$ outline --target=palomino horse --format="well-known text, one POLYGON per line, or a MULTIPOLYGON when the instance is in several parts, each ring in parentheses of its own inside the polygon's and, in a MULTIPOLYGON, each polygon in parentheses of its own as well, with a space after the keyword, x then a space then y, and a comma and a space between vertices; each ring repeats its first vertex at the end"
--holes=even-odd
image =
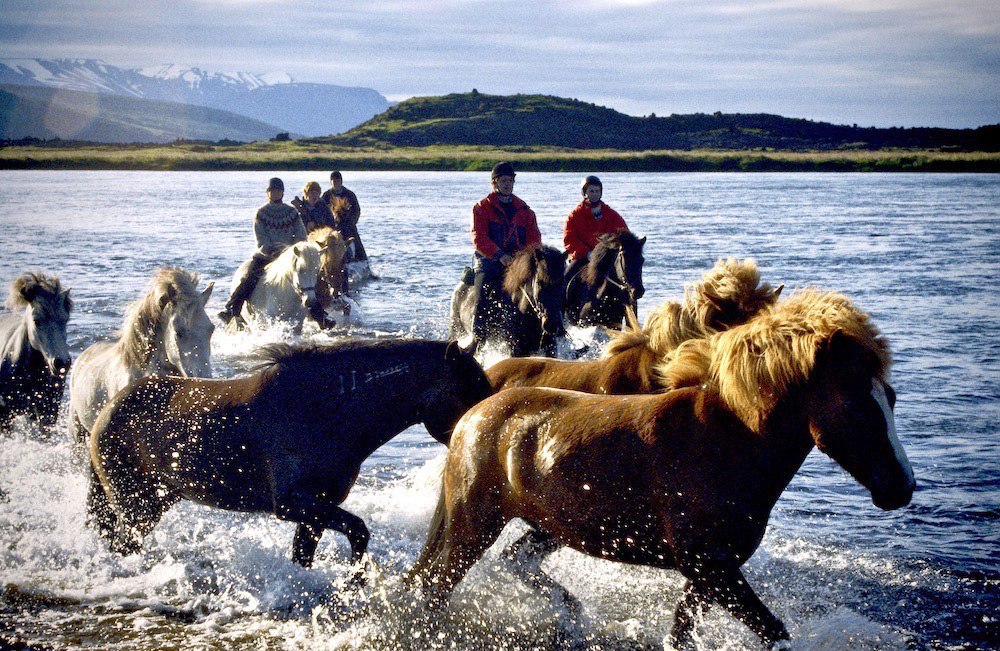
POLYGON ((363 460, 408 426, 421 421, 433 437, 446 445, 461 414, 492 392, 479 364, 454 342, 404 340, 371 342, 357 341, 322 347, 269 346, 262 351, 267 361, 249 377, 225 380, 161 377, 143 378, 116 395, 100 414, 92 430, 91 453, 92 473, 88 505, 89 516, 117 553, 137 552, 144 537, 173 503, 187 499, 224 509, 266 513, 297 523, 292 559, 309 567, 323 529, 333 529, 347 535, 355 563, 366 551, 369 535, 363 520, 339 507, 357 478, 363 460))
POLYGON ((746 321, 763 309, 775 303, 782 288, 773 289, 768 283, 760 284, 760 275, 755 260, 718 260, 714 267, 703 274, 700 282, 686 287, 684 303, 668 301, 649 314, 644 327, 640 329, 630 313, 628 329, 614 333, 600 360, 571 361, 534 357, 505 359, 490 367, 487 374, 495 390, 519 386, 545 386, 608 394, 649 393, 665 388, 655 368, 669 363, 672 354, 684 340, 706 336, 746 321))
POLYGON ((348 245, 353 242, 353 238, 345 239, 340 232, 330 226, 323 226, 310 232, 307 239, 320 247, 320 272, 317 279, 316 292, 319 302, 325 312, 337 304, 344 312, 345 316, 349 315, 350 305, 341 298, 347 291, 347 279, 346 256, 348 245))
POLYGON ((644 261, 642 250, 647 238, 638 238, 628 230, 620 230, 614 234, 601 234, 588 263, 574 278, 568 279, 566 307, 567 320, 572 324, 584 326, 601 325, 610 328, 621 328, 627 308, 631 308, 633 312, 638 312, 637 301, 643 296, 642 269, 644 261))
POLYGON ((215 283, 209 283, 203 291, 198 292, 199 274, 174 267, 163 267, 154 273, 146 293, 128 307, 117 342, 95 342, 79 355, 70 378, 70 408, 68 422, 71 439, 85 446, 89 431, 102 407, 122 388, 139 377, 170 374, 188 377, 211 377, 210 342, 214 327, 205 310, 215 283))
MULTIPOLYGON (((487 328, 490 338, 496 338, 510 348, 511 356, 522 356, 538 352, 551 356, 555 354, 555 338, 564 334, 563 315, 565 288, 565 254, 549 246, 526 247, 516 255, 504 274, 503 291, 498 293, 499 302, 487 308, 487 328)), ((450 338, 461 339, 472 335, 473 316, 478 298, 473 285, 462 280, 454 291, 451 302, 451 317, 450 338)), ((477 347, 483 343, 473 340, 473 346, 477 347)))
MULTIPOLYGON (((285 248, 278 257, 266 265, 264 274, 243 306, 242 314, 248 323, 254 322, 259 326, 265 326, 273 321, 290 324, 296 334, 300 333, 305 318, 319 309, 316 287, 321 265, 320 246, 311 242, 298 242, 285 248)), ((242 264, 234 275, 231 287, 235 288, 249 267, 249 261, 242 264)))
POLYGON ((65 377, 71 363, 67 340, 66 329, 72 306, 69 289, 63 289, 57 277, 34 272, 22 274, 11 282, 7 304, 13 313, 0 315, 0 426, 7 426, 15 415, 25 414, 46 428, 55 424, 65 385, 65 377))
POLYGON ((870 491, 875 506, 889 510, 909 504, 915 485, 913 472, 896 435, 893 414, 894 394, 887 381, 890 358, 888 345, 867 317, 840 294, 806 291, 767 309, 744 325, 682 344, 666 372, 676 389, 659 395, 603 396, 549 388, 506 389, 472 408, 457 425, 447 455, 441 495, 426 545, 409 578, 422 580, 432 604, 441 604, 512 518, 522 518, 557 541, 589 555, 622 562, 679 570, 688 580, 675 616, 672 637, 676 646, 689 645, 698 607, 717 603, 753 630, 766 644, 788 639, 785 627, 757 597, 739 570, 763 538, 771 509, 814 445, 834 459, 870 491))

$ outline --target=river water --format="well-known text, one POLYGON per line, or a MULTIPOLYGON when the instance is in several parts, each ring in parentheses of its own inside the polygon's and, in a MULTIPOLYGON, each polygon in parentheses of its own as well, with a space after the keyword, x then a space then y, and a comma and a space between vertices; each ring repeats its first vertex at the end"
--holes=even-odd
MULTIPOLYGON (((744 567, 750 583, 790 630, 797 649, 975 649, 1000 647, 1000 177, 994 175, 850 174, 606 174, 605 197, 648 242, 641 316, 666 299, 682 299, 684 288, 722 257, 755 257, 767 282, 840 290, 869 312, 893 345, 897 428, 916 472, 918 489, 909 508, 883 513, 838 465, 815 450, 777 504, 762 546, 744 567)), ((517 583, 493 549, 468 575, 445 612, 430 615, 400 583, 422 547, 435 499, 443 449, 416 425, 370 457, 345 507, 364 518, 371 530, 372 575, 364 591, 344 592, 348 547, 337 533, 324 536, 315 568, 306 571, 288 561, 293 527, 270 516, 229 513, 183 502, 168 513, 135 556, 115 557, 84 523, 85 474, 71 456, 63 414, 57 432, 42 432, 22 419, 0 440, 0 646, 26 642, 31 648, 152 649, 408 649, 657 648, 668 634, 682 582, 677 573, 617 565, 561 549, 546 562, 546 569, 582 600, 586 614, 577 621, 517 583)), ((127 304, 141 295, 154 268, 167 263, 186 267, 217 283, 209 314, 221 308, 233 270, 253 249, 251 218, 263 199, 269 173, 45 172, 0 171, 0 285, 31 268, 59 274, 76 299, 68 336, 73 355, 116 332, 127 304)), ((359 289, 360 321, 347 332, 321 333, 307 329, 301 338, 323 341, 346 336, 446 337, 448 298, 470 256, 468 225, 471 205, 489 191, 485 173, 351 173, 344 176, 363 204, 360 231, 379 279, 359 289)), ((514 190, 536 210, 545 243, 560 244, 562 220, 579 199, 577 174, 522 173, 514 190)), ((236 336, 218 331, 212 340, 215 376, 242 373, 255 346, 290 338, 284 331, 236 336)), ((754 649, 755 639, 737 621, 712 609, 698 628, 701 649, 754 649)), ((310 179, 325 182, 325 173, 281 172, 290 195, 310 179)), ((500 544, 518 535, 514 522, 500 544)))

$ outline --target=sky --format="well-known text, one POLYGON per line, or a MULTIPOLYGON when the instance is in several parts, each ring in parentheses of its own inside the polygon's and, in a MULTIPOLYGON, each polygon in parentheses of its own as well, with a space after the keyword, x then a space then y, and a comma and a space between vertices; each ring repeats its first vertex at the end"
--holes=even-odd
POLYGON ((217 72, 287 72, 297 81, 371 87, 392 100, 477 90, 489 94, 545 94, 587 101, 632 115, 699 113, 765 113, 858 126, 928 126, 962 128, 1000 123, 1000 0, 576 0, 572 1, 390 0, 4 0, 0 26, 0 58, 53 58, 98 59, 118 67, 139 68, 169 63, 217 72))

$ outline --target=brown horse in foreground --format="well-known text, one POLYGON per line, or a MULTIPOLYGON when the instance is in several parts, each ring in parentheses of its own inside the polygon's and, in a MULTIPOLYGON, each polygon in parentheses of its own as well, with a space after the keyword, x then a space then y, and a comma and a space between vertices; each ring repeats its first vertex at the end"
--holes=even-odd
POLYGON ((143 538, 173 504, 183 498, 228 510, 272 513, 281 519, 297 523, 292 560, 309 567, 324 528, 343 532, 350 541, 353 562, 360 561, 370 537, 363 520, 337 506, 345 500, 366 457, 407 427, 421 421, 433 437, 446 445, 456 422, 465 411, 490 393, 488 382, 476 360, 453 342, 405 340, 399 341, 357 341, 322 347, 269 346, 263 350, 266 361, 260 370, 246 377, 224 380, 155 376, 137 381, 118 393, 100 414, 91 431, 92 474, 88 504, 89 517, 117 553, 138 552, 143 538))
POLYGON ((520 386, 542 386, 571 389, 592 393, 611 394, 647 393, 665 389, 665 384, 657 369, 668 364, 672 354, 684 340, 708 336, 723 329, 746 322, 760 311, 776 302, 782 288, 773 289, 768 283, 760 284, 760 275, 755 261, 751 259, 741 261, 731 258, 725 261, 719 260, 712 269, 703 274, 700 282, 686 288, 684 304, 668 301, 650 314, 644 327, 640 329, 632 313, 628 330, 614 333, 601 359, 588 361, 570 361, 536 357, 505 359, 489 368, 487 374, 495 390, 520 386))
POLYGON ((433 605, 440 605, 512 518, 522 518, 559 542, 599 558, 678 570, 688 579, 676 614, 671 639, 676 646, 689 645, 699 605, 719 604, 769 644, 789 639, 786 629, 753 592, 739 569, 761 543, 771 509, 814 445, 833 458, 870 491, 874 504, 888 510, 909 504, 915 484, 912 470, 894 431, 893 392, 887 382, 890 359, 888 345, 865 315, 840 294, 806 291, 768 309, 744 325, 682 344, 667 372, 674 390, 658 395, 604 396, 547 388, 507 389, 478 404, 457 424, 446 459, 442 491, 426 545, 409 578, 420 579, 433 605))

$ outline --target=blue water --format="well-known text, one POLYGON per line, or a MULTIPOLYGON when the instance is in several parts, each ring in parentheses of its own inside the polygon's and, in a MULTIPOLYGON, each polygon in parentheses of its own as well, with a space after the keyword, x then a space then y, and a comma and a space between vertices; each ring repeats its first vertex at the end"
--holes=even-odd
MULTIPOLYGON (((1000 178, 994 175, 851 174, 605 174, 605 198, 648 243, 641 316, 697 279, 720 257, 754 257, 768 283, 842 290, 868 312, 893 344, 897 429, 917 475, 918 489, 909 508, 883 513, 836 463, 814 451, 776 506, 763 545, 746 566, 746 575, 764 601, 787 625, 798 649, 972 649, 1000 647, 1000 178)), ((292 526, 264 516, 237 515, 188 504, 177 505, 150 536, 141 555, 114 558, 83 522, 84 475, 72 460, 64 430, 47 436, 24 421, 0 438, 0 566, 0 640, 18 635, 38 646, 110 648, 447 648, 642 648, 662 644, 682 582, 676 573, 624 567, 560 550, 546 567, 584 601, 587 621, 569 623, 548 602, 517 585, 492 552, 472 571, 441 621, 414 605, 399 582, 423 544, 443 449, 417 425, 371 457, 345 506, 369 522, 376 575, 364 593, 343 599, 337 583, 348 572, 345 542, 334 534, 325 535, 316 567, 305 571, 287 561, 292 526)), ((209 314, 221 308, 233 270, 253 250, 251 220, 271 173, 36 172, 0 172, 0 285, 29 268, 58 273, 72 288, 77 307, 69 326, 73 355, 118 329, 126 305, 140 295, 155 266, 178 264, 217 282, 209 314)), ((361 322, 348 333, 362 336, 445 337, 449 296, 470 256, 468 229, 471 205, 489 190, 483 173, 347 173, 345 181, 362 202, 361 235, 380 279, 359 290, 361 322)), ((514 191, 536 210, 545 243, 560 244, 562 221, 578 200, 578 175, 521 173, 514 191)), ((217 332, 212 345, 216 377, 242 372, 255 345, 289 337, 274 331, 252 336, 217 332)), ((699 648, 753 649, 754 640, 740 624, 713 609, 700 627, 699 648)), ((281 172, 290 193, 326 173, 281 172)), ((343 336, 306 330, 303 339, 327 340, 343 336)))

